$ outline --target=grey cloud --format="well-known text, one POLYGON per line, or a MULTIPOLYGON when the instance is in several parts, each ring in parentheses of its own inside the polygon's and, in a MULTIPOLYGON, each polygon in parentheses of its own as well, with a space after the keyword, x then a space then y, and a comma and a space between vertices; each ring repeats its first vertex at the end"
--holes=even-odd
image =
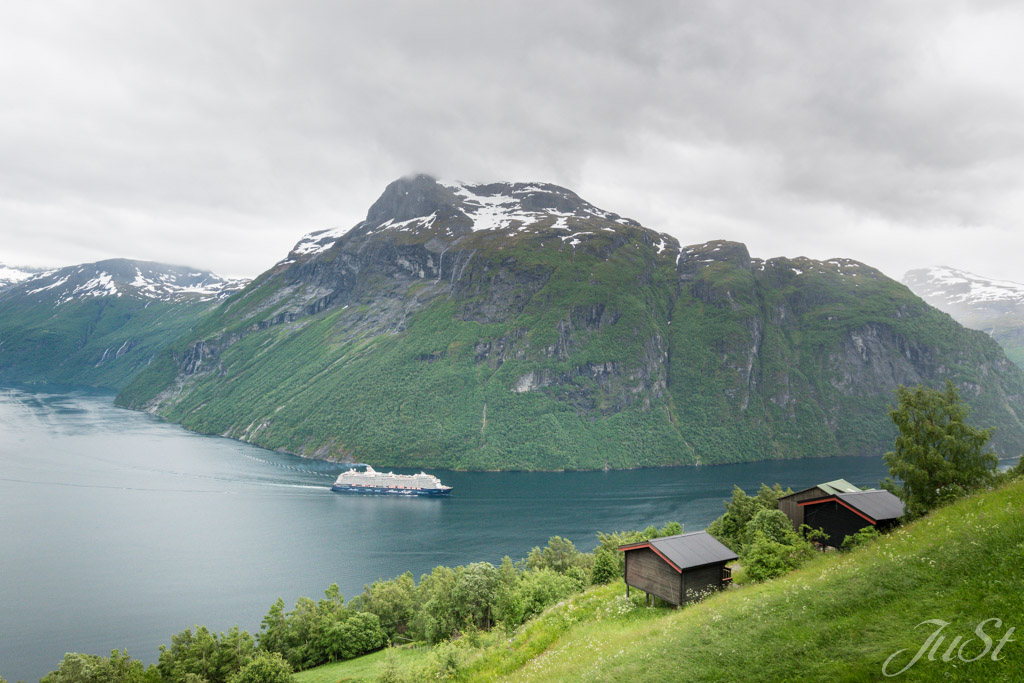
POLYGON ((191 2, 9 3, 0 9, 0 218, 4 239, 0 262, 64 263, 120 255, 190 263, 233 275, 253 275, 279 259, 303 232, 356 222, 387 181, 417 170, 467 180, 545 180, 569 186, 594 203, 693 242, 721 236, 746 241, 761 255, 853 256, 891 273, 939 260, 998 277, 1024 280, 1024 270, 1011 255, 1024 247, 1014 228, 1023 209, 1024 80, 1016 66, 1024 56, 1013 37, 1024 29, 1024 14, 1012 3, 780 2, 776 3, 462 2, 191 2))

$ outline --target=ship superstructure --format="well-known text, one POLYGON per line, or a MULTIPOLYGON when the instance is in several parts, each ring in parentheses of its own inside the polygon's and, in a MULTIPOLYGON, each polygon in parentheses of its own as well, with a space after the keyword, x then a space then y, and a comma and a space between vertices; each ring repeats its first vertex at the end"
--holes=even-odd
POLYGON ((450 495, 452 487, 443 485, 437 477, 423 472, 412 475, 396 474, 392 472, 383 473, 375 471, 369 464, 353 464, 350 469, 340 474, 331 488, 332 491, 346 493, 435 496, 450 495), (364 467, 365 471, 358 471, 356 467, 364 467))

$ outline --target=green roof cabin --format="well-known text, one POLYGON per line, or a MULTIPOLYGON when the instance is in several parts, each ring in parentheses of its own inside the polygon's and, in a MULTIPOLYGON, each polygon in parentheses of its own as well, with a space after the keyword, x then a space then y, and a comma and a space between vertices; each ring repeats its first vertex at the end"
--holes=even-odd
POLYGON ((779 499, 778 504, 779 509, 789 518, 795 530, 799 530, 800 526, 805 523, 805 509, 799 505, 801 501, 831 496, 842 493, 849 493, 860 492, 860 488, 843 479, 838 479, 802 490, 779 499))

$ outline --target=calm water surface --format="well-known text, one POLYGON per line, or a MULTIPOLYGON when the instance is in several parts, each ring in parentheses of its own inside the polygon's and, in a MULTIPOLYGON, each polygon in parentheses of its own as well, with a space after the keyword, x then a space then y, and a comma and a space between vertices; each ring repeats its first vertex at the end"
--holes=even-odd
POLYGON ((0 674, 10 680, 35 680, 56 667, 65 651, 105 654, 122 647, 135 657, 150 662, 171 634, 198 623, 220 631, 237 624, 253 633, 278 595, 291 606, 299 595, 317 597, 334 581, 350 599, 367 583, 411 570, 416 577, 436 566, 522 557, 555 534, 569 538, 586 551, 596 546, 595 532, 637 528, 677 521, 697 531, 719 515, 734 483, 751 492, 762 482, 780 482, 796 489, 843 476, 857 485, 875 485, 885 472, 880 458, 843 458, 704 467, 582 473, 490 473, 434 472, 456 489, 451 499, 400 499, 332 494, 328 488, 341 467, 276 453, 226 439, 197 435, 144 414, 114 408, 111 395, 84 391, 0 388, 0 674))

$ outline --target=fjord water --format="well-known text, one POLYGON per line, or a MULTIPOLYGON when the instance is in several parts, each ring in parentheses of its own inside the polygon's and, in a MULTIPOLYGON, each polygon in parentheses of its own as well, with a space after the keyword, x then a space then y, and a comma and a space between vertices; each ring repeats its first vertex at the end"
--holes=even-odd
POLYGON ((498 473, 434 472, 456 489, 449 500, 334 495, 327 488, 343 467, 268 451, 231 440, 194 434, 145 414, 114 408, 111 395, 89 391, 0 387, 0 674, 10 680, 34 680, 56 667, 65 652, 107 653, 118 647, 149 663, 171 634, 198 623, 220 631, 237 624, 253 633, 278 595, 291 606, 300 594, 317 598, 330 583, 337 582, 347 598, 360 593, 364 584, 411 570, 416 577, 436 566, 521 557, 553 535, 566 536, 586 551, 595 547, 595 533, 680 521, 687 530, 700 530, 720 513, 734 483, 750 491, 763 482, 779 482, 797 488, 841 477, 860 485, 875 485, 885 472, 880 458, 835 458, 706 467, 575 473, 498 473))

